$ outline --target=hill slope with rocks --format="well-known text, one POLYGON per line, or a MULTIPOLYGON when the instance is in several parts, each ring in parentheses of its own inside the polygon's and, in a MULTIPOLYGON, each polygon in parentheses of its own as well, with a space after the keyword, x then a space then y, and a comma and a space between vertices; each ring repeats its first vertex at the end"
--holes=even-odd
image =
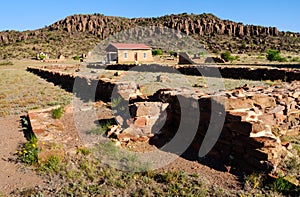
POLYGON ((76 15, 70 16, 51 25, 37 30, 20 32, 16 31, 8 31, 0 32, 0 59, 15 58, 33 58, 37 52, 42 51, 48 53, 52 57, 56 57, 61 54, 70 57, 81 54, 86 53, 94 48, 97 43, 111 35, 121 31, 140 26, 145 27, 151 26, 168 27, 182 32, 198 40, 199 44, 203 44, 206 49, 211 52, 219 52, 227 50, 233 53, 249 53, 253 52, 260 53, 264 52, 270 48, 296 53, 300 51, 300 34, 296 33, 279 31, 276 27, 266 27, 251 25, 247 25, 227 20, 222 20, 211 14, 203 14, 199 15, 182 13, 177 15, 169 15, 153 18, 131 18, 105 16, 100 14, 86 15, 76 15))

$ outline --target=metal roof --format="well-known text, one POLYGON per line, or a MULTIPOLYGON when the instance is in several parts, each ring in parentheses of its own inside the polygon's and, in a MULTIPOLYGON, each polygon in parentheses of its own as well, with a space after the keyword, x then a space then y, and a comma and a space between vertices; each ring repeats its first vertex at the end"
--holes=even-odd
POLYGON ((110 43, 110 45, 111 45, 118 49, 126 49, 130 50, 131 48, 131 50, 135 49, 148 50, 150 49, 151 51, 151 47, 148 46, 144 44, 127 43, 110 43))

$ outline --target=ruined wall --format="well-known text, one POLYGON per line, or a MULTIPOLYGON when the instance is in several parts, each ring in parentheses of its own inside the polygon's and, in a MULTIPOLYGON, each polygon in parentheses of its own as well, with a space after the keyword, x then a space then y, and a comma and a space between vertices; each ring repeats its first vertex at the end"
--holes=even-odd
POLYGON ((259 80, 269 80, 273 81, 278 80, 285 82, 291 82, 296 80, 300 80, 300 70, 294 68, 299 68, 299 65, 267 65, 270 67, 268 68, 264 65, 236 65, 232 66, 216 65, 192 65, 168 66, 163 66, 158 64, 138 65, 126 65, 120 64, 103 66, 95 64, 91 64, 86 67, 95 69, 100 68, 104 68, 108 70, 133 70, 143 72, 165 72, 172 73, 176 72, 176 70, 185 75, 202 76, 201 72, 204 71, 203 73, 207 73, 206 77, 213 77, 215 72, 209 72, 210 68, 213 71, 218 69, 220 73, 223 78, 240 79, 259 80), (210 76, 209 73, 213 74, 210 76))
MULTIPOLYGON (((156 134, 153 139, 160 138, 160 144, 155 145, 162 146, 172 139, 180 127, 187 128, 191 128, 184 131, 187 138, 191 133, 193 138, 190 148, 196 152, 198 152, 205 136, 210 135, 207 132, 209 125, 217 125, 221 122, 213 122, 216 120, 211 120, 211 115, 225 115, 225 121, 221 130, 221 134, 213 148, 207 156, 228 165, 236 166, 240 169, 247 171, 251 171, 256 170, 270 172, 276 168, 290 147, 286 142, 282 142, 280 136, 294 136, 299 134, 300 126, 300 82, 285 83, 267 88, 256 87, 252 88, 246 87, 240 88, 230 91, 221 92, 213 95, 190 91, 185 89, 173 90, 161 90, 149 98, 137 98, 136 85, 129 82, 115 82, 103 79, 90 79, 60 72, 37 68, 28 68, 28 71, 32 72, 72 92, 75 79, 82 81, 82 88, 87 90, 96 87, 96 99, 100 99, 106 101, 110 101, 113 89, 116 85, 118 94, 124 98, 130 100, 131 117, 121 117, 128 127, 140 129, 139 136, 143 136, 150 137, 149 133, 156 134), (160 127, 154 128, 157 122, 165 119, 163 124, 159 122, 160 127), (196 124, 196 130, 190 127, 196 124), (154 111, 159 114, 153 116, 154 111)), ((291 74, 290 80, 297 76, 295 72, 289 71, 291 74)))
POLYGON ((135 92, 137 88, 135 83, 127 82, 113 82, 108 79, 90 78, 78 75, 47 69, 30 67, 26 70, 40 76, 48 81, 60 86, 67 91, 72 92, 82 99, 87 101, 92 100, 102 100, 106 102, 111 102, 111 96, 115 88, 118 93, 124 98, 127 98, 129 101, 129 95, 135 92))
POLYGON ((280 87, 266 89, 254 88, 250 89, 246 88, 242 88, 217 95, 225 100, 222 102, 212 99, 216 95, 211 95, 187 96, 183 91, 160 91, 155 94, 153 98, 169 104, 167 124, 169 128, 164 130, 161 136, 170 139, 176 134, 178 125, 169 126, 173 123, 179 123, 188 129, 190 125, 195 124, 195 117, 200 114, 198 129, 191 147, 197 154, 202 144, 204 137, 211 134, 207 133, 209 124, 223 124, 210 119, 213 113, 218 114, 224 110, 226 114, 224 123, 221 134, 214 147, 207 156, 216 160, 221 161, 225 164, 236 166, 246 171, 258 170, 263 171, 270 172, 278 166, 284 156, 289 145, 281 141, 280 136, 291 136, 298 135, 300 128, 300 82, 295 82, 288 85, 280 87), (217 107, 212 111, 212 104, 217 107), (182 113, 182 111, 188 111, 189 113, 182 113), (198 109, 195 103, 198 103, 198 109))
MULTIPOLYGON (((291 82, 295 80, 300 80, 300 70, 291 69, 285 68, 272 68, 252 67, 234 66, 236 67, 226 66, 217 66, 218 69, 223 78, 241 79, 258 80, 258 81, 263 80, 279 80, 287 82, 291 82)), ((210 67, 205 65, 201 65, 197 66, 195 65, 191 65, 193 66, 185 66, 177 67, 177 70, 183 74, 188 75, 202 76, 200 75, 202 74, 198 71, 210 69, 210 67)))

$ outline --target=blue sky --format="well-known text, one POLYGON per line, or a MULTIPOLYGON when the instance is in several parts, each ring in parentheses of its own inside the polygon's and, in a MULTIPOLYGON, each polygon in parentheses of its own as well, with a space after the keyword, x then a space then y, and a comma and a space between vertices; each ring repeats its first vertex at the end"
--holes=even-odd
POLYGON ((139 17, 143 17, 162 16, 167 14, 188 12, 196 14, 207 13, 212 13, 222 19, 227 19, 246 24, 253 24, 267 26, 277 26, 279 30, 300 32, 300 0, 253 0, 249 1, 237 0, 146 0, 117 0, 113 1, 105 0, 56 0, 44 1, 32 0, 22 1, 10 0, 1 2, 0 23, 0 31, 5 30, 20 30, 18 31, 38 29, 53 23, 70 15, 77 14, 88 14, 99 13, 110 16, 139 17))

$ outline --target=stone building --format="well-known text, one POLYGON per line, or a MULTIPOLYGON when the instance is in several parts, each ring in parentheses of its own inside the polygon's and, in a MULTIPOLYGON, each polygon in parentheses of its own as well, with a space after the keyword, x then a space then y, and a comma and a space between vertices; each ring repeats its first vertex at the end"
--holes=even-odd
POLYGON ((148 63, 153 62, 152 49, 152 48, 144 44, 135 44, 115 43, 110 43, 105 50, 107 54, 106 58, 108 63, 126 64, 139 63, 148 63))

